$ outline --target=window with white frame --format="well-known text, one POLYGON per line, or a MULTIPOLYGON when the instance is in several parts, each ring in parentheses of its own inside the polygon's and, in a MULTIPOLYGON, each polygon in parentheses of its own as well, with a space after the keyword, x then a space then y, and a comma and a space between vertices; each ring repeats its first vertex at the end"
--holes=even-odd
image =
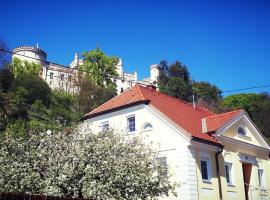
POLYGON ((50 74, 50 79, 53 79, 54 75, 51 71, 50 74))
POLYGON ((101 124, 101 131, 108 131, 109 129, 109 122, 107 121, 103 122, 101 124))
POLYGON ((225 163, 225 174, 226 180, 228 185, 233 185, 233 178, 232 167, 232 163, 226 162, 225 163))
POLYGON ((61 81, 64 81, 64 74, 61 74, 60 77, 61 81))
POLYGON ((265 186, 264 183, 264 170, 262 169, 258 169, 258 179, 259 185, 260 187, 264 187, 265 186))
POLYGON ((208 158, 201 157, 200 159, 201 173, 203 181, 207 181, 207 182, 211 181, 211 171, 210 158, 206 157, 208 158))
POLYGON ((135 120, 135 116, 129 116, 127 119, 127 126, 128 132, 134 132, 136 130, 136 126, 134 125, 136 125, 135 120))

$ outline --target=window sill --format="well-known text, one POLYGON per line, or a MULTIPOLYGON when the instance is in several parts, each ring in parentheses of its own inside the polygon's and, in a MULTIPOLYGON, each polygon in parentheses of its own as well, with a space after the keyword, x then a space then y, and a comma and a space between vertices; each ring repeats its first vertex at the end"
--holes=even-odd
POLYGON ((210 184, 212 184, 211 180, 209 180, 203 179, 203 181, 202 179, 203 183, 210 184))
POLYGON ((152 129, 147 129, 140 131, 142 132, 146 132, 153 131, 153 127, 152 129))
POLYGON ((235 185, 231 183, 227 183, 227 186, 230 187, 235 187, 235 185))
POLYGON ((134 131, 127 131, 126 135, 132 135, 136 134, 137 131, 136 130, 134 131))

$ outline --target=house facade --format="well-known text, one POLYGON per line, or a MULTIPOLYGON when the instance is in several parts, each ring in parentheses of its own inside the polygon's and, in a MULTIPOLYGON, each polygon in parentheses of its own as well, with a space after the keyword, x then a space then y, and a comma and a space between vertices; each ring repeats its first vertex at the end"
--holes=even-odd
POLYGON ((178 196, 160 197, 160 199, 165 199, 204 200, 208 199, 241 200, 270 199, 270 159, 269 161, 270 148, 265 139, 244 110, 240 110, 219 114, 215 114, 204 108, 169 96, 156 91, 154 87, 144 87, 137 84, 135 86, 90 112, 84 116, 82 126, 84 128, 90 128, 93 132, 97 132, 110 128, 114 129, 127 136, 139 135, 144 138, 146 143, 151 143, 159 152, 159 156, 168 167, 174 181, 178 182, 180 186, 177 190, 178 196))

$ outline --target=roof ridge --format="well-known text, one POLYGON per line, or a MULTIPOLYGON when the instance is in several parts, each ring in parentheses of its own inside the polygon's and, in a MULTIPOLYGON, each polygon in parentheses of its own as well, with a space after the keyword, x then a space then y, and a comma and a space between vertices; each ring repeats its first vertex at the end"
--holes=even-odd
POLYGON ((132 87, 122 93, 118 95, 117 95, 108 101, 102 104, 96 108, 84 115, 86 116, 90 114, 92 112, 93 112, 103 106, 108 104, 109 103, 113 102, 115 99, 121 96, 127 92, 135 87, 135 86, 132 87))
MULTIPOLYGON (((159 91, 155 90, 154 92, 155 92, 159 95, 164 95, 162 96, 168 97, 168 98, 173 100, 184 104, 189 106, 193 106, 193 104, 192 103, 182 99, 175 97, 159 91)), ((212 112, 206 108, 200 105, 196 105, 196 107, 212 114, 214 115, 216 114, 212 112)), ((151 92, 154 91, 148 88, 149 87, 144 87, 140 85, 139 86, 144 88, 149 91, 151 92)))
POLYGON ((244 112, 244 109, 240 108, 242 109, 238 109, 231 111, 222 113, 216 114, 210 116, 204 117, 210 119, 211 118, 221 116, 230 114, 242 111, 244 112))
POLYGON ((141 89, 139 84, 136 84, 135 86, 137 89, 140 95, 143 100, 147 100, 146 99, 142 93, 141 89))

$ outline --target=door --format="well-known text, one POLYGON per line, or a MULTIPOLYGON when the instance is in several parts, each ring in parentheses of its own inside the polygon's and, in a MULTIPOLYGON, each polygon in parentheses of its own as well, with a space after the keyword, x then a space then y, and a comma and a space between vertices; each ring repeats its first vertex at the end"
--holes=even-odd
POLYGON ((249 196, 248 196, 250 181, 252 168, 252 164, 248 163, 242 163, 243 175, 244 184, 245 192, 245 200, 249 200, 249 196))

